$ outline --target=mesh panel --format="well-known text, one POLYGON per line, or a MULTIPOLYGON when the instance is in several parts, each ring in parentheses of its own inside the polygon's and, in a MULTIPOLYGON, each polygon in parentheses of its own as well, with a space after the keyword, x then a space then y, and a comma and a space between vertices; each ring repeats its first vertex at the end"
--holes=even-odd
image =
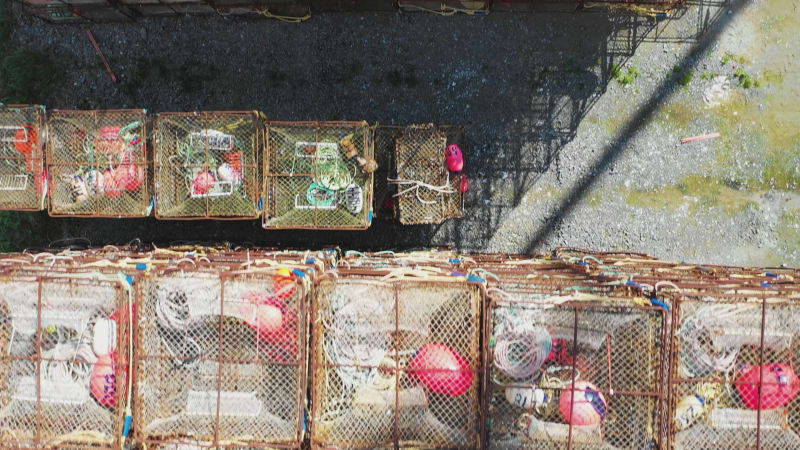
POLYGON ((159 218, 208 218, 251 219, 259 216, 259 202, 261 185, 259 168, 262 128, 258 114, 254 112, 204 112, 200 113, 163 113, 157 115, 155 129, 155 157, 154 161, 157 199, 155 215, 159 218))
POLYGON ((143 217, 149 215, 150 193, 147 158, 145 153, 146 121, 145 110, 96 111, 56 111, 51 112, 48 125, 47 160, 51 185, 48 210, 51 216, 119 217, 143 217))
POLYGON ((392 447, 396 444, 403 447, 446 448, 478 446, 478 376, 480 368, 479 341, 480 295, 477 286, 457 283, 401 281, 389 284, 375 281, 340 278, 337 282, 322 281, 315 294, 314 345, 312 360, 313 376, 312 444, 339 447, 392 447))
POLYGON ((15 210, 43 210, 46 191, 46 177, 44 173, 44 159, 43 144, 47 133, 44 117, 44 106, 14 106, 0 109, 0 209, 15 210))
POLYGON ((735 449, 755 448, 792 449, 800 447, 800 408, 795 398, 800 388, 796 373, 798 348, 797 334, 800 329, 800 315, 792 303, 764 304, 762 300, 736 301, 721 297, 714 303, 689 300, 679 302, 677 330, 674 338, 675 356, 673 363, 672 396, 669 414, 673 448, 706 448, 708 442, 713 442, 721 447, 735 449))
POLYGON ((0 302, 0 414, 0 443, 4 446, 74 448, 84 446, 111 448, 122 433, 122 415, 126 400, 128 356, 127 347, 129 333, 124 309, 126 305, 124 293, 117 283, 52 276, 47 278, 17 277, 3 281, 0 302))
POLYGON ((373 176, 362 171, 355 162, 347 159, 345 151, 355 149, 357 155, 366 158, 373 158, 373 149, 369 142, 369 129, 366 122, 351 122, 289 123, 273 122, 269 124, 266 154, 264 160, 265 191, 264 228, 275 228, 365 229, 370 225, 372 216, 373 176))
POLYGON ((448 218, 461 217, 463 213, 463 195, 460 191, 460 177, 449 172, 445 158, 445 153, 447 146, 447 136, 432 124, 407 126, 402 135, 396 139, 395 158, 398 184, 395 204, 396 214, 402 224, 421 224, 440 223, 448 218), (437 187, 436 191, 428 186, 437 187))
POLYGON ((543 302, 534 305, 529 296, 517 295, 492 304, 489 310, 489 337, 487 356, 487 437, 490 448, 571 448, 615 448, 637 449, 657 447, 660 440, 661 403, 665 357, 665 319, 661 310, 616 302, 611 297, 604 303, 569 306, 543 302), (577 322, 577 346, 575 338, 577 322))
POLYGON ((139 441, 211 445, 235 445, 258 447, 273 445, 299 445, 302 438, 303 403, 305 388, 306 322, 305 318, 304 289, 290 276, 281 276, 274 271, 224 276, 213 271, 154 275, 146 284, 138 331, 136 405, 135 428, 139 441))

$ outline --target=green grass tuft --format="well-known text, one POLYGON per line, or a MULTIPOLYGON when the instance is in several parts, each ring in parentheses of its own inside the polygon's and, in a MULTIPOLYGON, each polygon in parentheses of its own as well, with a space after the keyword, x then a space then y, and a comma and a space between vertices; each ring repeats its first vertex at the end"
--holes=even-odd
POLYGON ((634 66, 629 67, 625 74, 617 63, 612 68, 612 78, 623 86, 633 84, 636 79, 638 78, 639 74, 638 68, 634 66))

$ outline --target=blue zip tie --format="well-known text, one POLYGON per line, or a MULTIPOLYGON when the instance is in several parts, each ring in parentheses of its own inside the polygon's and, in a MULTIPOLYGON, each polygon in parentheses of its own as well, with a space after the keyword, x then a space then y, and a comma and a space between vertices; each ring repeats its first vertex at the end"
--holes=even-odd
POLYGON ((260 197, 258 203, 258 209, 259 211, 263 211, 263 197, 260 197))
POLYGON ((775 273, 770 272, 766 272, 766 276, 769 277, 776 277, 779 276, 775 273))
POLYGON ((316 261, 316 259, 314 258, 310 258, 305 261, 305 264, 314 264, 316 261))
POLYGON ((663 308, 664 309, 668 312, 670 312, 670 308, 667 303, 666 303, 658 299, 654 297, 650 299, 651 303, 651 305, 663 308))
POLYGON ((469 282, 473 282, 484 283, 486 282, 486 279, 479 277, 475 275, 469 275, 467 278, 468 283, 469 282))
POLYGON ((122 434, 123 437, 127 437, 129 434, 130 429, 132 422, 132 416, 129 415, 125 417, 125 422, 122 434))
POLYGON ((307 275, 304 272, 298 269, 294 269, 293 268, 292 273, 299 277, 303 278, 307 275))
POLYGON ((638 283, 630 280, 626 282, 626 286, 630 286, 635 287, 639 289, 642 289, 642 286, 638 283))
POLYGON ((762 287, 773 288, 775 288, 772 285, 766 282, 762 282, 761 285, 762 287))
POLYGON ((588 266, 589 266, 589 264, 585 262, 581 261, 582 262, 577 262, 577 265, 588 266))
POLYGON ((143 263, 137 263, 135 267, 137 271, 138 270, 143 271, 147 269, 147 264, 143 263))
POLYGON ((371 223, 373 219, 373 212, 371 209, 369 212, 368 219, 368 223, 372 224, 371 223))
POLYGON ((450 276, 461 277, 466 277, 467 275, 467 273, 461 272, 452 272, 451 271, 450 276))
POLYGON ((127 277, 126 275, 126 280, 128 283, 128 284, 132 286, 133 284, 133 276, 128 275, 127 277))
POLYGON ((452 264, 460 264, 461 262, 461 260, 457 258, 453 258, 448 261, 452 264))

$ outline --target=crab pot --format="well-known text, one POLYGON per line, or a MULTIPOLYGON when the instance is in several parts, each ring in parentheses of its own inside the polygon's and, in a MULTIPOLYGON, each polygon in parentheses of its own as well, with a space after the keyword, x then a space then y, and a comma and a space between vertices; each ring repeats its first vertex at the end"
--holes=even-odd
POLYGON ((438 224, 449 218, 463 217, 464 193, 461 192, 461 175, 449 171, 446 159, 447 146, 461 140, 460 135, 449 138, 441 129, 432 124, 407 126, 397 139, 395 149, 396 179, 390 181, 398 189, 394 195, 395 213, 400 222, 407 225, 420 224, 438 224))
POLYGON ((154 130, 156 197, 155 216, 161 219, 254 219, 260 215, 260 194, 261 182, 258 164, 263 130, 258 112, 240 112, 161 113, 156 116, 154 130))
POLYGON ((47 133, 44 107, 35 105, 20 105, 0 108, 0 159, 2 163, 0 170, 0 210, 14 210, 37 211, 43 209, 47 186, 44 168, 44 143, 47 133))
POLYGON ((147 135, 145 110, 71 111, 53 110, 48 117, 49 137, 47 141, 47 164, 50 184, 48 210, 50 215, 56 217, 143 217, 150 215, 151 193, 145 145, 147 135))
POLYGON ((373 154, 367 122, 270 122, 267 131, 267 143, 264 159, 264 207, 263 228, 326 229, 355 230, 368 228, 372 220, 373 174, 365 172, 359 164, 359 158, 372 160, 373 154))
POLYGON ((0 285, 4 294, 0 301, 0 448, 118 448, 124 421, 123 413, 127 403, 127 376, 129 368, 128 295, 121 283, 99 274, 89 277, 66 274, 41 276, 20 274, 4 278, 0 285))
POLYGON ((297 271, 287 274, 274 269, 235 273, 212 270, 165 270, 152 275, 144 284, 136 337, 138 344, 135 354, 136 371, 134 427, 137 441, 150 445, 175 444, 217 448, 234 444, 248 448, 299 447, 303 438, 304 403, 306 388, 306 350, 307 328, 305 274, 297 271))
POLYGON ((736 290, 692 296, 682 294, 677 301, 671 373, 671 395, 668 418, 670 449, 702 448, 709 441, 722 448, 737 449, 800 449, 800 401, 796 398, 800 387, 797 374, 798 367, 800 318, 798 307, 785 293, 772 288, 748 289, 748 293, 736 290))
POLYGON ((486 442, 490 448, 515 448, 579 449, 600 448, 631 449, 660 448, 662 416, 665 395, 663 377, 667 360, 666 343, 668 338, 665 311, 659 308, 639 305, 630 298, 608 298, 604 301, 555 301, 551 295, 520 290, 502 292, 490 289, 487 316, 487 337, 484 341, 486 370, 485 423, 486 442))
POLYGON ((376 277, 357 278, 341 274, 337 279, 323 279, 315 290, 313 345, 311 363, 313 374, 311 447, 316 448, 473 448, 479 447, 480 375, 481 366, 479 346, 482 291, 480 285, 447 279, 382 281, 376 277))
POLYGON ((473 15, 477 14, 482 15, 488 14, 489 10, 489 1, 446 0, 445 0, 397 0, 398 7, 403 11, 439 13, 437 14, 450 15, 457 13, 464 13, 469 15, 473 15))

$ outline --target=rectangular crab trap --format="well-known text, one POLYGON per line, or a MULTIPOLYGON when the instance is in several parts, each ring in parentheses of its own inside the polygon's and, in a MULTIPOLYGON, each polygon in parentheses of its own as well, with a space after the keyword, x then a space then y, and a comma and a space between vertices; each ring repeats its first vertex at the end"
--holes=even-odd
POLYGON ((73 111, 55 110, 50 113, 48 124, 49 136, 47 143, 47 163, 50 182, 48 212, 53 217, 144 217, 149 215, 151 200, 148 165, 145 146, 147 136, 146 110, 73 111))
POLYGON ((644 304, 632 298, 608 297, 580 298, 576 301, 524 290, 502 291, 489 289, 485 345, 486 385, 484 404, 486 442, 490 448, 578 448, 631 449, 660 448, 663 404, 665 395, 663 374, 666 368, 668 332, 664 310, 644 304))
POLYGON ((131 406, 128 385, 130 334, 130 289, 125 281, 99 274, 54 274, 47 275, 19 274, 4 277, 0 284, 3 294, 0 298, 0 447, 9 448, 120 448, 120 438, 124 433, 124 411, 131 406))
POLYGON ((169 268, 152 273, 144 284, 136 337, 138 345, 135 352, 136 374, 134 427, 137 441, 149 444, 177 444, 203 447, 298 448, 303 440, 306 383, 307 299, 308 285, 305 275, 297 271, 284 272, 279 269, 261 269, 234 272, 169 268))
POLYGON ((749 288, 750 293, 730 290, 687 295, 682 291, 678 294, 671 366, 671 396, 668 414, 669 448, 677 449, 704 448, 710 441, 718 448, 741 449, 800 449, 800 404, 796 398, 800 388, 800 381, 797 376, 800 326, 800 311, 796 301, 767 287, 757 291, 749 288))
POLYGON ((459 143, 463 146, 463 133, 460 128, 456 128, 457 132, 449 136, 441 129, 433 124, 407 126, 397 138, 394 150, 395 156, 396 178, 387 180, 398 189, 393 196, 395 200, 395 215, 402 224, 438 224, 449 218, 463 217, 465 189, 461 186, 466 180, 461 173, 463 166, 463 157, 459 143))
POLYGON ((47 134, 44 106, 35 105, 11 105, 0 108, 0 210, 24 210, 37 211, 43 209, 47 191, 47 182, 44 167, 44 144, 47 134))
POLYGON ((372 220, 373 174, 376 168, 370 136, 369 127, 366 122, 271 122, 268 127, 266 148, 264 158, 264 205, 263 228, 328 229, 355 230, 368 228, 372 220))
POLYGON ((312 401, 311 448, 475 448, 479 446, 480 375, 481 365, 479 345, 482 290, 480 285, 448 277, 417 278, 358 276, 341 272, 337 278, 326 278, 318 283, 313 300, 312 401))
POLYGON ((261 182, 259 164, 263 135, 262 115, 253 111, 230 112, 160 113, 156 115, 154 130, 154 158, 156 201, 155 216, 162 219, 251 219, 259 217, 261 182))

